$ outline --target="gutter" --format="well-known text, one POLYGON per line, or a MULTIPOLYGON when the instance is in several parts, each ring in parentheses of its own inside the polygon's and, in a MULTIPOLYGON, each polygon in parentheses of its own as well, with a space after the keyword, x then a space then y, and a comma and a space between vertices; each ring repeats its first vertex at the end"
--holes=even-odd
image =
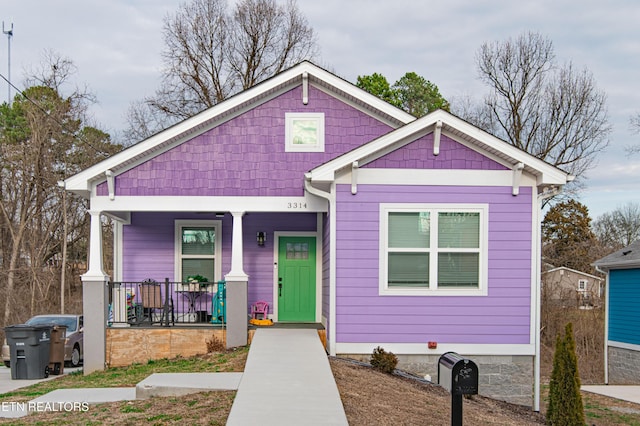
POLYGON ((609 287, 610 289, 609 280, 609 269, 605 270, 601 269, 599 266, 593 265, 597 272, 603 273, 605 276, 605 293, 604 297, 605 301, 605 313, 604 336, 604 344, 603 342, 604 349, 603 353, 604 355, 603 359, 604 365, 604 384, 607 385, 609 384, 608 377, 608 350, 609 328, 609 287))

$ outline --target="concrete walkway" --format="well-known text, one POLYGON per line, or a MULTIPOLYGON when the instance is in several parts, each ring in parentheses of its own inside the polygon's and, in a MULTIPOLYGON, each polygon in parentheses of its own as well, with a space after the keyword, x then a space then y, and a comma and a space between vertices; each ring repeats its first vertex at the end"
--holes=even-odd
POLYGON ((585 385, 581 386, 581 390, 614 398, 635 403, 640 405, 640 386, 628 385, 585 385))
POLYGON ((275 329, 259 328, 253 337, 243 376, 227 422, 228 426, 245 426, 250 424, 269 425, 348 425, 346 416, 327 356, 316 331, 311 329, 275 329))

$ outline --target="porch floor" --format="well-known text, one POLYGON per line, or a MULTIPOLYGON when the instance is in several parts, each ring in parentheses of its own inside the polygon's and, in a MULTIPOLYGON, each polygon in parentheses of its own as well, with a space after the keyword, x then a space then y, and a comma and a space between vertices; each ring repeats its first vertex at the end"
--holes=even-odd
POLYGON ((267 328, 284 329, 306 329, 323 330, 326 328, 320 323, 310 323, 288 322, 275 322, 271 325, 267 326, 256 326, 249 323, 249 329, 267 328))
POLYGON ((268 425, 298 425, 302 422, 307 425, 348 425, 347 419, 325 350, 319 339, 315 326, 311 328, 302 328, 299 323, 293 327, 260 327, 255 331, 245 367, 244 373, 227 422, 228 426, 253 424, 268 425))

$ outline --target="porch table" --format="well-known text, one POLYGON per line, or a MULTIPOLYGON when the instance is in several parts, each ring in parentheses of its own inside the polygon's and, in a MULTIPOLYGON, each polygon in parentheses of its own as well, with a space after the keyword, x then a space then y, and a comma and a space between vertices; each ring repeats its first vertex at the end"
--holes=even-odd
POLYGON ((176 293, 181 295, 185 297, 189 303, 188 308, 187 315, 188 313, 190 318, 193 315, 194 318, 198 318, 196 316, 197 311, 196 310, 195 305, 199 298, 205 295, 211 295, 213 294, 206 289, 202 289, 198 290, 176 290, 176 293))

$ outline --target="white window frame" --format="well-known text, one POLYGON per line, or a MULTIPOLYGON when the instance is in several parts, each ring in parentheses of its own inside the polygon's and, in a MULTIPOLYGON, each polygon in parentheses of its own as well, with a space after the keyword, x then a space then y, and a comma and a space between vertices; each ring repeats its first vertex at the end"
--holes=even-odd
MULTIPOLYGON (((380 203, 379 238, 379 295, 418 296, 486 296, 488 292, 487 278, 488 274, 488 231, 489 209, 488 204, 462 204, 380 203), (390 212, 429 212, 431 216, 430 225, 430 244, 429 269, 430 273, 429 288, 416 288, 388 287, 388 268, 387 264, 388 254, 388 218, 390 212), (480 213, 479 248, 470 252, 479 252, 479 280, 477 288, 438 288, 437 278, 438 264, 438 252, 452 252, 449 248, 438 249, 437 244, 438 233, 437 224, 438 213, 442 212, 457 213, 480 213)), ((462 249, 461 253, 468 249, 462 249)))
POLYGON ((285 113, 285 152, 324 152, 325 146, 325 132, 324 113, 285 113), (310 144, 295 144, 294 140, 296 136, 295 131, 295 121, 315 121, 316 125, 316 131, 314 137, 316 143, 310 144))
POLYGON ((215 228, 214 255, 190 255, 184 257, 193 258, 214 258, 214 276, 210 282, 216 283, 222 279, 222 275, 221 271, 222 265, 222 250, 221 246, 222 242, 222 221, 218 220, 175 220, 174 224, 175 228, 174 250, 175 254, 174 271, 174 277, 177 282, 184 282, 187 278, 182 276, 182 252, 181 248, 182 244, 182 232, 183 228, 215 228))
POLYGON ((588 280, 584 279, 579 279, 578 282, 578 291, 582 292, 586 292, 588 287, 588 280))

